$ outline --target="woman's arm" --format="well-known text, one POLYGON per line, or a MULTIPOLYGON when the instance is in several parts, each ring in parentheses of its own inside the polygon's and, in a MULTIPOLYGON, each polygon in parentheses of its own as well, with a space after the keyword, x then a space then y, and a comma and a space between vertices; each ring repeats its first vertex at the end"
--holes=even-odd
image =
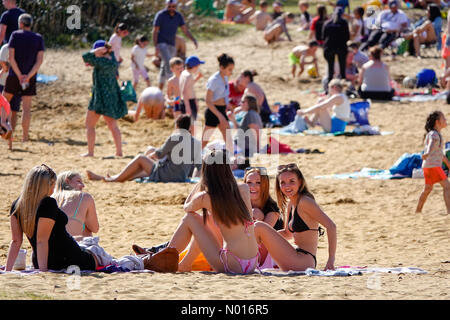
POLYGON ((319 109, 323 109, 330 108, 334 105, 338 105, 343 103, 343 98, 339 95, 333 95, 327 99, 307 109, 303 110, 301 110, 301 109, 297 111, 297 114, 302 115, 313 113, 317 110, 319 109))
POLYGON ((337 246, 337 229, 335 224, 321 209, 314 200, 308 197, 302 197, 299 204, 302 208, 302 211, 308 215, 326 228, 327 232, 329 257, 326 265, 324 270, 334 270, 334 266, 336 250, 337 246))
POLYGON ((23 233, 19 223, 18 222, 17 218, 14 216, 10 216, 10 224, 12 239, 10 243, 9 251, 8 251, 6 267, 5 271, 11 271, 13 267, 19 251, 21 247, 23 240, 23 233))
MULTIPOLYGON (((288 226, 289 222, 288 217, 284 216, 284 229, 278 230, 277 232, 287 240, 289 240, 293 238, 293 235, 291 231, 290 233, 288 226)), ((287 208, 287 212, 291 212, 292 206, 291 208, 291 204, 289 204, 287 208)))
POLYGON ((38 264, 39 266, 39 270, 44 272, 48 271, 48 249, 49 251, 48 241, 55 222, 53 219, 45 218, 39 218, 38 221, 36 241, 36 251, 38 264))
POLYGON ((198 183, 191 192, 190 194, 186 200, 183 207, 185 212, 195 212, 199 210, 204 208, 208 210, 211 209, 208 207, 210 207, 207 203, 207 199, 209 199, 208 195, 206 191, 200 191, 200 186, 198 183))
POLYGON ((99 225, 98 218, 95 205, 95 202, 93 198, 90 194, 84 194, 84 198, 87 203, 87 209, 85 223, 87 229, 93 233, 98 233, 99 229, 99 225))
POLYGON ((281 215, 277 212, 271 212, 267 213, 263 221, 270 225, 272 227, 274 227, 278 220, 280 216, 281 215))

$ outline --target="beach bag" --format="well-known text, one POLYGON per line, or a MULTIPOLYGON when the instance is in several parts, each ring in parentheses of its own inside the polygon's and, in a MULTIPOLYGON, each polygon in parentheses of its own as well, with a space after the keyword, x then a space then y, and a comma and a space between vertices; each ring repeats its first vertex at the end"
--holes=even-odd
POLYGON ((273 137, 269 137, 269 144, 267 147, 267 154, 278 154, 295 153, 295 151, 291 149, 288 145, 280 142, 274 138, 273 137))
POLYGON ((414 169, 416 169, 421 168, 422 164, 422 159, 420 154, 416 154, 404 153, 389 170, 391 174, 399 174, 405 176, 412 177, 413 168, 414 169))
POLYGON ((369 123, 368 114, 370 106, 370 102, 368 101, 360 101, 362 102, 357 102, 353 103, 350 105, 351 109, 350 121, 347 123, 350 125, 357 125, 359 126, 370 125, 369 123))
POLYGON ((131 101, 132 102, 137 103, 137 96, 132 84, 131 81, 124 81, 122 84, 121 88, 120 88, 122 100, 125 102, 131 101))
POLYGON ((416 76, 417 80, 417 82, 416 86, 419 88, 420 87, 425 87, 429 85, 433 85, 437 83, 437 79, 435 71, 432 69, 422 69, 422 70, 418 72, 416 76))
POLYGON ((295 118, 297 111, 300 107, 299 103, 295 101, 291 101, 288 105, 284 105, 280 107, 278 112, 279 116, 279 121, 282 126, 285 126, 289 124, 296 119, 295 118))
POLYGON ((395 41, 398 45, 396 54, 399 55, 403 55, 406 51, 410 50, 410 42, 412 41, 402 38, 400 38, 395 41))

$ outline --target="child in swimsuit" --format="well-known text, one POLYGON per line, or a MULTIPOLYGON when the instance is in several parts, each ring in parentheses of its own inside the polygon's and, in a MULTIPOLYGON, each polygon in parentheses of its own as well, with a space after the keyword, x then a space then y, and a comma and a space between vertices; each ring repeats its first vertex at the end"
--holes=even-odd
POLYGON ((450 184, 445 173, 442 168, 442 161, 450 168, 450 161, 447 159, 442 150, 443 144, 443 139, 440 132, 448 125, 444 114, 440 111, 434 111, 428 115, 425 127, 427 132, 425 136, 425 149, 422 156, 423 161, 422 166, 425 179, 425 186, 418 203, 416 213, 420 213, 428 196, 431 192, 434 184, 439 183, 443 187, 445 204, 446 204, 447 214, 450 214, 450 184))
POLYGON ((180 78, 180 82, 181 104, 180 108, 182 113, 185 113, 191 116, 195 120, 197 119, 197 115, 198 111, 197 104, 194 87, 195 83, 203 76, 199 71, 200 64, 204 64, 204 61, 202 61, 196 56, 191 56, 186 59, 186 66, 185 70, 181 73, 180 78), (196 76, 194 79, 194 74, 196 76))
POLYGON ((180 87, 180 76, 183 71, 184 67, 184 63, 182 59, 178 57, 174 57, 169 61, 170 68, 173 74, 173 76, 168 80, 167 85, 166 101, 167 105, 167 109, 173 109, 173 116, 175 120, 178 116, 182 113, 180 107, 181 98, 180 87))

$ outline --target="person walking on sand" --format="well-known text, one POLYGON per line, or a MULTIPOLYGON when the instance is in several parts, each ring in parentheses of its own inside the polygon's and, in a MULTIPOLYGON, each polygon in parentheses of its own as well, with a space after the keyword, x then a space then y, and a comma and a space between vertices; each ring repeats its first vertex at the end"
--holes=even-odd
POLYGON ((92 50, 82 55, 84 62, 94 66, 93 75, 93 80, 92 97, 90 101, 86 117, 88 152, 82 155, 84 157, 90 157, 94 156, 95 139, 96 138, 95 127, 101 115, 106 123, 113 136, 116 149, 116 156, 122 156, 122 146, 121 133, 116 121, 128 113, 127 105, 122 99, 119 86, 116 77, 117 67, 118 63, 110 45, 103 40, 99 40, 94 43, 92 50))
MULTIPOLYGON (((21 96, 23 104, 22 124, 23 134, 23 142, 29 141, 29 131, 31 119, 31 113, 32 97, 36 95, 36 83, 37 73, 44 59, 44 50, 45 50, 43 37, 39 34, 31 31, 33 20, 30 14, 23 14, 18 18, 19 30, 12 33, 9 43, 9 57, 10 67, 3 94, 10 103, 14 96, 21 96)), ((11 124, 14 132, 17 119, 17 111, 12 110, 11 124)))
POLYGON ((428 115, 425 127, 426 132, 425 139, 425 149, 422 156, 423 161, 422 166, 425 179, 425 186, 419 198, 418 204, 416 209, 416 213, 421 213, 428 196, 431 192, 434 184, 439 183, 443 188, 443 192, 447 213, 450 214, 450 184, 446 175, 442 168, 442 161, 446 164, 447 168, 450 168, 450 162, 444 154, 442 150, 444 142, 441 134, 441 130, 447 127, 447 122, 444 114, 440 111, 434 111, 428 115))
POLYGON ((153 40, 155 48, 155 57, 160 57, 161 61, 159 77, 159 88, 163 90, 165 83, 172 75, 170 68, 170 59, 176 55, 176 34, 179 27, 181 28, 183 32, 194 44, 196 49, 198 47, 196 39, 191 34, 185 23, 183 16, 177 11, 177 0, 166 0, 166 8, 158 12, 155 17, 153 27, 153 40))

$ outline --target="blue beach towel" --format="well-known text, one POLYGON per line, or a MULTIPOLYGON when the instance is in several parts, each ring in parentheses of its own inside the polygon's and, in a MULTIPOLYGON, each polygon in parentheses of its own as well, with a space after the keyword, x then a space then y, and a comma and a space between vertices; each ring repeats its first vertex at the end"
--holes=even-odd
POLYGON ((58 78, 56 75, 51 75, 37 74, 36 82, 37 81, 39 83, 47 84, 55 81, 59 79, 58 78))

